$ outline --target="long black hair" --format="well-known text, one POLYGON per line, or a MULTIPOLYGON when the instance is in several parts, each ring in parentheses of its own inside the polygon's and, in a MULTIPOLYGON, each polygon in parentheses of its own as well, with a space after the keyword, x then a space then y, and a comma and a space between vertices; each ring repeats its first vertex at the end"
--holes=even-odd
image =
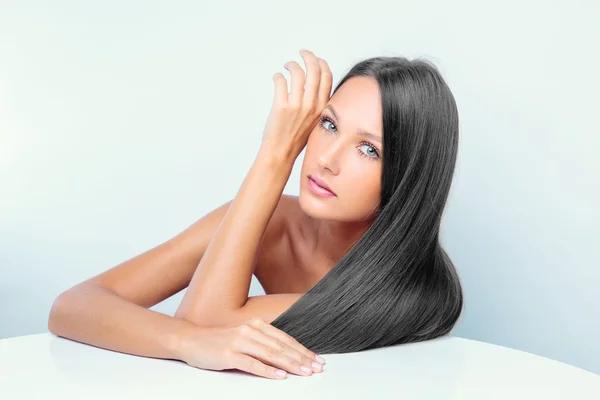
POLYGON ((378 213, 365 233, 324 277, 271 324, 289 334, 315 353, 345 353, 405 343, 429 340, 449 333, 461 315, 463 304, 463 296, 459 278, 452 262, 439 242, 440 223, 455 169, 458 145, 458 112, 454 97, 435 65, 428 60, 399 57, 374 57, 358 62, 338 83, 333 94, 349 79, 356 76, 366 76, 376 78, 381 96, 383 131, 381 194, 378 213))

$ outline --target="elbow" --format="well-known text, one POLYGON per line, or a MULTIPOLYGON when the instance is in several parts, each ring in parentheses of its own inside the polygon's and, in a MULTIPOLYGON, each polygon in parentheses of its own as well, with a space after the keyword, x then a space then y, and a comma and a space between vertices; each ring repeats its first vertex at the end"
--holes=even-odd
POLYGON ((198 325, 199 325, 197 322, 197 318, 194 318, 194 314, 190 312, 187 308, 184 307, 183 308, 181 304, 177 309, 173 315, 173 318, 182 320, 193 323, 193 324, 198 325))
POLYGON ((76 310, 75 309, 81 302, 81 289, 86 290, 84 287, 78 285, 59 294, 55 299, 52 304, 48 315, 47 326, 48 331, 56 335, 64 334, 64 329, 69 316, 74 314, 76 310))
POLYGON ((50 309, 47 322, 47 327, 48 331, 58 336, 60 329, 60 323, 61 315, 65 315, 65 309, 68 307, 69 301, 67 297, 69 292, 67 291, 60 294, 53 302, 50 309))
POLYGON ((206 324, 209 318, 206 318, 206 314, 205 316, 204 313, 192 312, 183 308, 180 306, 176 311, 173 316, 173 318, 183 320, 191 323, 198 326, 206 327, 206 324), (200 314, 204 316, 204 318, 200 318, 200 314))

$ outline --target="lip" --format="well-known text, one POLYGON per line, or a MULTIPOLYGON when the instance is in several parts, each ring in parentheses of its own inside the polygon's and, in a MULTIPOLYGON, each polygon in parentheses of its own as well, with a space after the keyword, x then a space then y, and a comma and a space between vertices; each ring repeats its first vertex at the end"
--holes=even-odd
POLYGON ((337 196, 325 182, 324 180, 318 177, 312 175, 308 175, 308 178, 316 183, 317 185, 331 193, 332 195, 337 196))

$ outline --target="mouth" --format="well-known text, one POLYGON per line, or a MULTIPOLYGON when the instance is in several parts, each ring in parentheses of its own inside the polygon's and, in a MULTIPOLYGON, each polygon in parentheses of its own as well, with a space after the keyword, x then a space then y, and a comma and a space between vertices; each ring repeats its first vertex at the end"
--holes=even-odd
POLYGON ((322 179, 308 174, 308 187, 314 194, 325 197, 337 197, 337 196, 322 179))

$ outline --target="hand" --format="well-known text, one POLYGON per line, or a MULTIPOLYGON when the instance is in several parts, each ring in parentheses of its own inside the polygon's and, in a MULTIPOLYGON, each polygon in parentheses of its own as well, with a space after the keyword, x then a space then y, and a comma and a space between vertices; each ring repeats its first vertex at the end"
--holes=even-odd
POLYGON ((294 161, 304 148, 321 112, 329 101, 332 84, 332 73, 326 61, 316 57, 311 51, 301 49, 300 53, 304 60, 307 69, 306 84, 305 80, 305 73, 298 63, 291 61, 285 64, 285 68, 290 72, 292 78, 291 91, 288 96, 286 78, 280 73, 274 74, 275 90, 272 107, 264 131, 260 151, 272 155, 294 161))
POLYGON ((281 379, 286 378, 276 374, 277 370, 282 370, 305 376, 312 375, 312 371, 321 372, 322 368, 314 368, 311 363, 315 361, 321 365, 316 358, 316 354, 307 349, 290 336, 259 318, 255 318, 248 322, 239 326, 210 328, 194 326, 191 331, 187 331, 181 338, 178 354, 179 359, 194 367, 211 370, 239 369, 256 375, 272 379, 281 379), (307 373, 301 369, 301 364, 306 366, 311 370, 307 373))

